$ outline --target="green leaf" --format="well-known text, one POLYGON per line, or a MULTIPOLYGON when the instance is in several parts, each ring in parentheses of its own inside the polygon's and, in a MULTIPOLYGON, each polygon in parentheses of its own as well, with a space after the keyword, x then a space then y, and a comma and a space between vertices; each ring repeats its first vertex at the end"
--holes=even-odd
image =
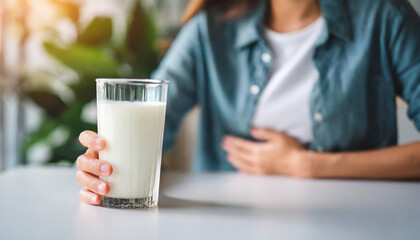
POLYGON ((51 42, 45 42, 44 47, 47 52, 58 61, 82 75, 90 76, 91 78, 104 77, 114 77, 118 76, 118 71, 119 65, 117 61, 109 54, 101 48, 95 47, 89 47, 81 45, 74 45, 67 47, 61 47, 51 42))
POLYGON ((49 163, 56 163, 65 160, 65 161, 70 163, 74 163, 79 155, 83 154, 86 150, 86 148, 81 145, 78 140, 78 137, 72 137, 74 138, 69 138, 69 140, 62 146, 53 149, 53 154, 51 158, 48 162, 49 163))
POLYGON ((82 77, 80 81, 74 84, 69 85, 69 86, 73 91, 76 96, 77 100, 83 102, 89 102, 96 98, 96 85, 94 81, 95 80, 94 78, 82 77))
POLYGON ((60 126, 64 126, 65 128, 70 130, 69 134, 70 134, 68 141, 62 146, 54 149, 52 158, 50 162, 51 163, 60 161, 64 159, 72 163, 75 161, 78 155, 82 154, 85 149, 78 141, 78 137, 81 132, 85 130, 89 130, 96 131, 96 124, 92 124, 84 122, 81 118, 81 113, 85 105, 81 102, 76 102, 61 115, 60 120, 60 126))
POLYGON ((45 118, 47 119, 44 119, 39 128, 34 132, 29 134, 25 139, 25 141, 23 145, 22 150, 24 158, 23 163, 26 163, 26 155, 30 148, 36 144, 46 139, 53 130, 57 128, 58 124, 59 123, 55 120, 50 118, 45 118))
POLYGON ((128 59, 130 63, 134 68, 134 73, 135 77, 149 77, 147 76, 138 76, 141 75, 149 75, 156 67, 158 62, 157 59, 157 52, 155 43, 157 39, 157 31, 153 20, 150 15, 148 15, 142 6, 141 2, 137 2, 133 11, 130 24, 128 28, 126 39, 126 44, 130 53, 128 59))
POLYGON ((78 155, 82 154, 85 149, 78 141, 79 134, 84 130, 89 130, 96 131, 96 124, 85 123, 81 118, 81 113, 85 104, 79 101, 76 101, 63 112, 58 119, 45 118, 41 124, 40 128, 26 137, 23 149, 23 156, 25 156, 31 147, 36 144, 47 139, 54 130, 61 127, 69 130, 69 138, 62 146, 54 147, 53 150, 53 154, 49 162, 52 163, 60 161, 64 159, 71 163, 74 162, 78 155))
POLYGON ((40 90, 39 91, 33 90, 35 91, 26 91, 24 94, 45 110, 48 115, 49 116, 53 118, 57 118, 63 111, 66 107, 66 104, 57 96, 49 92, 40 90))
POLYGON ((92 20, 92 21, 84 30, 79 36, 78 38, 78 42, 82 44, 93 46, 94 45, 99 45, 106 42, 109 42, 111 38, 112 34, 112 20, 108 17, 97 17, 92 20))

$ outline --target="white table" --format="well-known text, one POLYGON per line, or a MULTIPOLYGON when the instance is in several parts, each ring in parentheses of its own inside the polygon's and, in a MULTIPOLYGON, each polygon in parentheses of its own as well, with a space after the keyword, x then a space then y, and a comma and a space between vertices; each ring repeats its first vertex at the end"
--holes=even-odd
POLYGON ((75 180, 75 169, 57 167, 23 168, 0 173, 0 240, 31 239, 101 239, 277 239, 420 239, 420 183, 414 182, 348 181, 338 180, 307 180, 270 176, 254 176, 232 173, 187 174, 163 173, 162 191, 158 208, 148 209, 111 209, 87 205, 79 201, 78 192, 81 187, 75 180))

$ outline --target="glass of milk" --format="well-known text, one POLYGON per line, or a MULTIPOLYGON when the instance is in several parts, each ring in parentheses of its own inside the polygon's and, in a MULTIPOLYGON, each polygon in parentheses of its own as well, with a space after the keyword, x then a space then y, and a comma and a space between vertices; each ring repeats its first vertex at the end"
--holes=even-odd
POLYGON ((168 81, 143 79, 97 79, 97 100, 98 122, 98 133, 106 142, 106 147, 99 154, 99 159, 111 163, 114 172, 108 177, 99 177, 110 184, 110 192, 105 196, 101 196, 103 206, 118 208, 145 208, 157 206, 161 163, 163 137, 167 95, 168 81))

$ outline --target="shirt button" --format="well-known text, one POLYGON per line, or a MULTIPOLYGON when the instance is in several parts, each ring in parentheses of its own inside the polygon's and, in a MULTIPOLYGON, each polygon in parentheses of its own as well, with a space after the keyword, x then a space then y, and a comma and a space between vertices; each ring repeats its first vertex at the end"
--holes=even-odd
POLYGON ((250 93, 254 95, 257 95, 260 91, 260 87, 256 85, 252 85, 249 90, 250 90, 250 93))
POLYGON ((318 146, 317 148, 317 152, 323 152, 323 147, 322 146, 318 146))
POLYGON ((263 53, 261 56, 262 61, 265 63, 269 63, 271 60, 271 55, 268 53, 263 53))
POLYGON ((323 116, 320 112, 316 112, 313 117, 315 118, 313 119, 317 122, 322 122, 323 120, 323 116))

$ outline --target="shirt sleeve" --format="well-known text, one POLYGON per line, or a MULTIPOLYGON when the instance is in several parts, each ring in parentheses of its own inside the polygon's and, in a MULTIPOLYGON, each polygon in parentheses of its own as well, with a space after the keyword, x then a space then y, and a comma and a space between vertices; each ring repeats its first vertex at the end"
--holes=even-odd
POLYGON ((390 29, 388 32, 388 45, 396 82, 396 86, 397 94, 401 96, 409 105, 408 111, 408 115, 413 121, 418 130, 420 131, 420 18, 419 16, 407 1, 393 1, 397 2, 388 16, 388 22, 390 29))
POLYGON ((184 115, 196 104, 197 100, 196 86, 197 82, 196 66, 199 61, 198 51, 200 46, 199 39, 199 16, 197 16, 185 24, 175 39, 170 48, 156 70, 152 75, 153 79, 169 80, 166 114, 163 147, 164 151, 170 149, 177 134, 181 122, 184 115))

